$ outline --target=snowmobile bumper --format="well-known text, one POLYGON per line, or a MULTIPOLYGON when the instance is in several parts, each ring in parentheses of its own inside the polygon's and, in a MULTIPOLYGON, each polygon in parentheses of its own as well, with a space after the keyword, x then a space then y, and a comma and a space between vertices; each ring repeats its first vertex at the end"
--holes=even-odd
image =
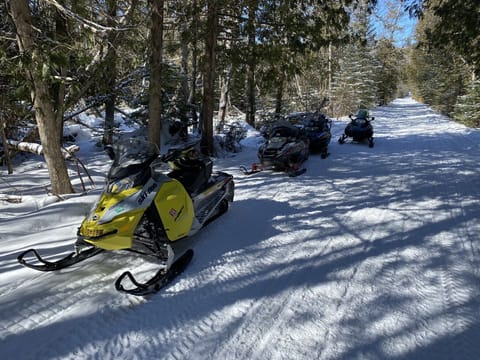
POLYGON ((132 239, 135 228, 142 215, 143 211, 128 212, 125 215, 114 218, 111 222, 100 224, 94 220, 86 219, 80 227, 77 234, 77 238, 82 241, 99 248, 106 250, 115 250, 128 249, 132 248, 132 239))
POLYGON ((131 237, 123 235, 123 236, 119 235, 117 231, 112 231, 112 232, 102 235, 96 237, 77 235, 77 244, 85 244, 92 245, 98 248, 106 250, 117 250, 128 249, 132 247, 131 244, 132 244, 131 237))
POLYGON ((131 238, 124 236, 118 236, 114 233, 109 233, 111 234, 104 235, 97 238, 85 237, 79 235, 77 239, 77 244, 86 243, 102 249, 105 250, 114 250, 131 249, 131 238))

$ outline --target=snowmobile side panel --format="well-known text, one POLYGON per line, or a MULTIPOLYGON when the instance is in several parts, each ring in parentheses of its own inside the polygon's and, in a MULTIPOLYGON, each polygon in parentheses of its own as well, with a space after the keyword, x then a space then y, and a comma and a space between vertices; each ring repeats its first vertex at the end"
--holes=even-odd
POLYGON ((161 186, 154 200, 156 207, 161 219, 167 236, 170 241, 175 241, 188 235, 192 226, 193 220, 195 215, 192 200, 183 186, 178 180, 172 179, 172 181, 166 182, 161 186))
POLYGON ((131 272, 127 271, 125 272, 116 280, 115 285, 116 290, 133 295, 140 296, 144 296, 156 293, 161 289, 173 281, 179 274, 183 272, 191 261, 194 253, 192 249, 189 249, 176 260, 173 263, 167 270, 163 268, 158 271, 152 278, 145 283, 139 283, 132 274, 131 272), (125 288, 124 283, 128 277, 128 281, 136 287, 125 288))

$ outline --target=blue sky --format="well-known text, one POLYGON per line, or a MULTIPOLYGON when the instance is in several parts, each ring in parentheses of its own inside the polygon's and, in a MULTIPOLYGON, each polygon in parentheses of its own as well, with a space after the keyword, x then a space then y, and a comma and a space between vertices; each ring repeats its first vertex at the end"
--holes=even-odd
MULTIPOLYGON (((403 12, 398 24, 402 27, 401 31, 396 32, 394 36, 397 46, 403 46, 407 44, 409 38, 413 41, 414 32, 417 21, 418 20, 410 18, 408 12, 403 12)), ((378 0, 377 10, 376 13, 383 18, 384 18, 388 11, 388 3, 394 4, 393 6, 397 8, 401 6, 400 1, 390 0, 378 0)), ((379 19, 372 15, 373 24, 377 34, 380 37, 385 31, 382 23, 379 19)))

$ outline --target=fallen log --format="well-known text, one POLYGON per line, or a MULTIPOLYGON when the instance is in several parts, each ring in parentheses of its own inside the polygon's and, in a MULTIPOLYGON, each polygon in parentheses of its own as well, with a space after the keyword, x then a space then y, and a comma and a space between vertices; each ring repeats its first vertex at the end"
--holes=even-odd
MULTIPOLYGON (((8 146, 14 149, 14 150, 28 152, 39 155, 43 155, 43 147, 41 144, 25 142, 12 140, 8 139, 7 142, 8 146)), ((65 148, 60 149, 65 160, 72 159, 74 153, 80 150, 79 145, 72 145, 65 148)))
POLYGON ((20 203, 22 202, 22 198, 21 196, 4 194, 0 194, 0 201, 5 201, 11 203, 20 203))

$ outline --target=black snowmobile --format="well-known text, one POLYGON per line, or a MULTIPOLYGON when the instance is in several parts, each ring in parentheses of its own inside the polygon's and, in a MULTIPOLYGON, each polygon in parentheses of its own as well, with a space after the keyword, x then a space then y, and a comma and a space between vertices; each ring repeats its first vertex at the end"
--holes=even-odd
POLYGON ((343 144, 348 137, 352 138, 354 142, 362 142, 368 140, 369 147, 374 147, 373 134, 373 127, 371 123, 374 119, 374 117, 370 117, 367 110, 362 109, 358 111, 356 116, 348 115, 351 120, 338 140, 339 144, 343 144))
POLYGON ((108 175, 106 185, 98 201, 83 221, 78 231, 75 251, 64 258, 53 262, 44 260, 35 249, 26 250, 18 256, 18 260, 22 265, 41 271, 59 270, 96 255, 105 250, 127 250, 152 258, 159 263, 160 270, 146 283, 139 283, 129 271, 124 272, 116 281, 115 286, 117 290, 135 295, 147 295, 155 292, 167 284, 187 266, 193 255, 192 248, 178 254, 182 239, 192 236, 209 222, 227 211, 228 207, 234 196, 234 183, 232 175, 222 172, 212 172, 212 159, 197 152, 195 143, 176 149, 171 149, 167 154, 160 156, 156 145, 140 139, 129 139, 120 142, 113 148, 108 148, 110 157, 114 160, 108 175), (165 162, 171 166, 166 168, 165 162))
POLYGON ((322 158, 325 159, 329 155, 328 148, 331 138, 331 130, 332 120, 328 118, 323 114, 319 112, 309 113, 309 116, 305 116, 304 121, 304 127, 306 134, 309 139, 310 149, 311 153, 320 153, 322 158))
POLYGON ((249 174, 267 169, 271 169, 275 171, 284 171, 290 176, 296 176, 306 172, 305 168, 301 169, 301 165, 309 158, 309 141, 303 129, 293 125, 286 121, 278 121, 265 133, 266 142, 259 147, 257 154, 260 162, 252 164, 251 170, 247 170, 244 166, 242 169, 245 174, 249 174))

